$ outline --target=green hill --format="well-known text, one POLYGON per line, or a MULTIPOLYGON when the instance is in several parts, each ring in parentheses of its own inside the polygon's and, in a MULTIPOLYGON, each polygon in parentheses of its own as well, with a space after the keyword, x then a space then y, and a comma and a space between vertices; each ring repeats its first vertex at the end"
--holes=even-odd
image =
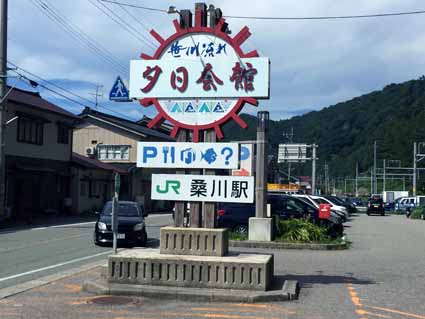
MULTIPOLYGON (((382 159, 392 159, 401 160, 403 166, 412 166, 413 141, 425 141, 425 77, 399 84, 390 84, 380 91, 376 91, 320 110, 293 117, 287 120, 271 121, 270 126, 270 135, 271 153, 276 154, 277 144, 288 142, 282 137, 282 132, 290 132, 292 126, 294 130, 294 142, 307 143, 315 143, 319 145, 318 152, 319 160, 318 164, 319 172, 323 167, 325 160, 329 165, 329 171, 332 176, 353 176, 355 172, 355 163, 359 162, 360 171, 368 171, 373 164, 373 142, 377 140, 378 152, 378 167, 382 166, 382 159)), ((240 115, 249 125, 248 130, 240 130, 235 123, 230 123, 223 127, 227 140, 246 140, 255 138, 256 118, 246 114, 240 115)), ((309 168, 298 165, 296 174, 309 174, 309 168)))

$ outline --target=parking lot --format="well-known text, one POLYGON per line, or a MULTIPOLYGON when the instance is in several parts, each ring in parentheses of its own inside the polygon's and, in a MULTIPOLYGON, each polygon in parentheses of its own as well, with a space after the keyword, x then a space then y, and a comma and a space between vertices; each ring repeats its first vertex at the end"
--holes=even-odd
MULTIPOLYGON (((403 216, 368 216, 359 214, 346 224, 346 232, 348 240, 352 241, 351 249, 343 251, 301 251, 293 250, 269 251, 275 254, 275 275, 299 280, 302 287, 299 300, 293 302, 250 304, 214 303, 200 303, 193 301, 158 300, 146 298, 111 298, 104 296, 95 296, 81 291, 82 283, 99 275, 99 268, 94 268, 8 298, 0 300, 1 318, 163 318, 228 318, 237 319, 278 318, 425 318, 425 222, 418 220, 410 220, 403 216)), ((171 218, 164 215, 163 220, 154 222, 165 225, 171 218)))

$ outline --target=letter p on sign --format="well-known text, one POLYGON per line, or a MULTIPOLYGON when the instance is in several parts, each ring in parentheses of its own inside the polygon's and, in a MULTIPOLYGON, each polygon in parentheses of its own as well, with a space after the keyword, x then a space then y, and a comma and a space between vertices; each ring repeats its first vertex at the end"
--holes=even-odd
POLYGON ((143 163, 147 163, 147 160, 150 158, 154 158, 156 157, 158 152, 156 147, 149 146, 145 146, 144 148, 143 146, 143 163))
POLYGON ((320 204, 319 209, 319 219, 327 219, 327 221, 330 217, 331 209, 331 205, 329 204, 320 204))

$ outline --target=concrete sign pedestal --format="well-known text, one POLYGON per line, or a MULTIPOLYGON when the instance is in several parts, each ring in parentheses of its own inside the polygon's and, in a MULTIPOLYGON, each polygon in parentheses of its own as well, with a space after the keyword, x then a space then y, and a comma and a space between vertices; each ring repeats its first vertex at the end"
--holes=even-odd
POLYGON ((273 219, 271 218, 266 218, 252 217, 250 218, 249 219, 249 230, 248 239, 251 241, 265 241, 269 242, 272 241, 273 219))

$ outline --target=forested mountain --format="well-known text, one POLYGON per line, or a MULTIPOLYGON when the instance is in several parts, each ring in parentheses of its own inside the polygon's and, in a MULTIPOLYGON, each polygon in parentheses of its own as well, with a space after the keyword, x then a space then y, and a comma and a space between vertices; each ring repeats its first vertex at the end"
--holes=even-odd
MULTIPOLYGON (((292 127, 294 131, 294 142, 305 143, 315 143, 319 145, 318 152, 319 160, 318 169, 323 171, 323 167, 325 160, 329 165, 329 171, 332 176, 353 176, 355 172, 355 163, 359 162, 360 171, 366 172, 373 164, 373 142, 377 140, 378 167, 382 167, 382 159, 401 160, 403 166, 412 166, 413 142, 425 141, 425 76, 418 79, 399 84, 390 84, 380 91, 376 91, 347 101, 285 120, 275 121, 270 121, 270 134, 271 154, 276 153, 277 144, 287 142, 283 136, 283 132, 290 132, 292 127)), ((240 130, 235 123, 229 123, 224 128, 225 135, 227 140, 240 140, 255 139, 256 123, 256 118, 242 113, 241 117, 249 124, 248 130, 240 130)), ((306 167, 298 164, 296 174, 310 174, 310 166, 306 167)))

